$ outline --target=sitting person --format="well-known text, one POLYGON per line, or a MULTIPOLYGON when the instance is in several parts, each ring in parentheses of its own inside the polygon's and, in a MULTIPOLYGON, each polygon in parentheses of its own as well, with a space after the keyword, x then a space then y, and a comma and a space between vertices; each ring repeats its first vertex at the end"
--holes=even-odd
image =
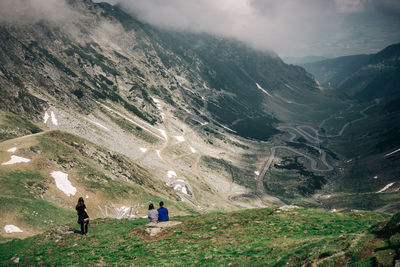
POLYGON ((169 219, 168 215, 168 211, 165 207, 164 209, 164 203, 162 202, 159 203, 160 208, 158 210, 158 220, 159 222, 164 221, 168 221, 169 219))
POLYGON ((158 220, 159 213, 158 212, 154 207, 155 206, 151 203, 150 202, 148 213, 148 217, 151 223, 152 222, 157 222, 158 220))

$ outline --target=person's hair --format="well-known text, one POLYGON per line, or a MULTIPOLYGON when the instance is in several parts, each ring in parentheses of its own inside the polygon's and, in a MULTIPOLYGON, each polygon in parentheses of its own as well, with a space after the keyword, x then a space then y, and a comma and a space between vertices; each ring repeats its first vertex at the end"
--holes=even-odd
POLYGON ((81 197, 78 199, 78 203, 76 207, 80 207, 84 205, 84 201, 83 197, 81 197))
POLYGON ((164 202, 162 200, 159 204, 160 207, 163 207, 164 206, 164 202))
POLYGON ((149 210, 155 209, 154 208, 154 206, 151 202, 149 205, 149 210))

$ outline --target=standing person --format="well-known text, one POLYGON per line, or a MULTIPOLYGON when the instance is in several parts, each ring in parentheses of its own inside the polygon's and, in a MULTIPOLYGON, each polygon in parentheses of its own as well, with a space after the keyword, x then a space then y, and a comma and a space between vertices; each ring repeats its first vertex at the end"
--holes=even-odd
POLYGON ((81 226, 81 231, 82 235, 86 235, 88 232, 89 217, 87 213, 86 207, 84 203, 84 199, 81 197, 80 197, 76 206, 76 210, 78 215, 78 222, 81 226))
POLYGON ((148 213, 148 217, 151 223, 152 222, 157 222, 158 220, 159 213, 158 212, 154 207, 155 206, 151 203, 150 202, 148 213))
POLYGON ((161 201, 159 204, 160 208, 158 210, 158 220, 159 222, 164 221, 168 221, 169 219, 168 215, 168 211, 165 207, 164 209, 164 203, 161 201))

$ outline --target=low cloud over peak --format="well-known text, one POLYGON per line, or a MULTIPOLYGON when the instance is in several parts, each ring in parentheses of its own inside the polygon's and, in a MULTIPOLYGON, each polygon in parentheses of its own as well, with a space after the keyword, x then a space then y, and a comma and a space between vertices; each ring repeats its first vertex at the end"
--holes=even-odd
POLYGON ((34 23, 41 20, 47 21, 53 23, 63 23, 67 21, 71 21, 77 16, 76 12, 72 10, 65 0, 0 0, 0 22, 17 23, 23 24, 26 23, 34 23))
MULTIPOLYGON (((283 56, 302 56, 309 55, 336 56, 363 53, 373 53, 392 43, 400 42, 400 1, 395 0, 248 0, 93 0, 97 2, 106 1, 112 4, 117 4, 142 21, 161 27, 179 30, 187 30, 195 32, 204 32, 239 39, 260 50, 272 50, 283 56)), ((74 11, 68 3, 73 0, 0 0, 0 22, 17 23, 33 23, 43 19, 52 23, 63 23, 67 21, 73 21, 79 10, 74 11)))
POLYGON ((108 2, 119 5, 139 19, 157 26, 181 30, 188 30, 196 32, 205 32, 239 39, 248 43, 259 49, 271 49, 285 56, 316 55, 332 56, 348 54, 372 52, 400 39, 400 34, 390 28, 400 26, 400 2, 396 0, 257 0, 198 0, 194 1, 182 0, 109 0, 108 2), (366 28, 364 24, 368 22, 373 24, 373 28, 366 28), (372 37, 370 44, 365 41, 372 37))

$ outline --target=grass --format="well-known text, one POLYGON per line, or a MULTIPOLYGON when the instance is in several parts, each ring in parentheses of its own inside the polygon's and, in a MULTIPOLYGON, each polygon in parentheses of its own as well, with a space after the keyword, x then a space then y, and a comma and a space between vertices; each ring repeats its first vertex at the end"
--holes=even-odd
MULTIPOLYGON (((320 210, 304 209, 282 212, 277 209, 256 209, 230 213, 216 213, 172 218, 184 222, 152 238, 144 231, 147 219, 132 220, 96 219, 90 224, 89 235, 85 237, 75 234, 64 234, 60 240, 53 240, 48 233, 23 240, 15 240, 0 245, 0 265, 9 265, 11 258, 17 255, 22 265, 92 265, 153 266, 158 265, 181 266, 189 265, 204 266, 266 266, 298 266, 315 262, 318 266, 331 266, 337 264, 356 266, 371 266, 375 261, 382 264, 392 262, 396 254, 393 247, 388 247, 387 239, 379 235, 379 230, 385 229, 386 222, 390 219, 390 215, 368 212, 328 213, 320 210)), ((72 227, 79 228, 74 223, 72 227)), ((394 219, 398 224, 398 218, 394 219)))
POLYGON ((0 173, 0 202, 2 203, 0 209, 0 217, 4 219, 4 221, 10 220, 15 220, 39 229, 43 230, 48 229, 48 225, 53 226, 62 224, 71 220, 72 212, 46 201, 41 198, 42 194, 47 190, 46 181, 40 172, 29 170, 2 171, 0 173), (45 219, 47 224, 43 223, 45 219))
POLYGON ((52 227, 70 222, 75 221, 75 212, 69 209, 59 207, 45 200, 32 198, 23 198, 0 197, 0 202, 2 203, 2 207, 0 209, 0 214, 3 219, 3 216, 9 216, 9 211, 11 211, 15 214, 13 219, 23 224, 42 231, 47 230, 52 227))
MULTIPOLYGON (((20 226, 24 231, 24 236, 39 233, 51 227, 76 220, 73 208, 77 198, 81 195, 90 195, 87 205, 93 217, 101 215, 98 206, 113 204, 117 207, 124 205, 139 205, 139 212, 144 213, 145 206, 150 202, 156 203, 163 200, 175 214, 194 214, 193 208, 190 204, 177 202, 177 197, 172 188, 167 188, 147 170, 124 156, 107 150, 79 137, 59 131, 49 131, 44 134, 20 139, 17 153, 21 153, 25 157, 32 159, 30 163, 17 165, 0 169, 0 225, 13 224, 20 226), (77 188, 78 194, 71 198, 66 197, 55 185, 54 180, 50 176, 50 171, 60 170, 68 174, 72 185, 77 188)), ((9 240, 9 235, 1 232, 0 243, 9 240)))
POLYGON ((328 206, 334 208, 338 209, 342 208, 351 209, 358 209, 371 210, 380 208, 384 206, 389 203, 392 203, 400 201, 400 194, 397 192, 389 192, 387 193, 337 193, 326 199, 323 199, 323 203, 328 206))
POLYGON ((31 122, 27 119, 23 117, 13 113, 0 110, 0 142, 22 136, 42 132, 40 128, 31 122))

